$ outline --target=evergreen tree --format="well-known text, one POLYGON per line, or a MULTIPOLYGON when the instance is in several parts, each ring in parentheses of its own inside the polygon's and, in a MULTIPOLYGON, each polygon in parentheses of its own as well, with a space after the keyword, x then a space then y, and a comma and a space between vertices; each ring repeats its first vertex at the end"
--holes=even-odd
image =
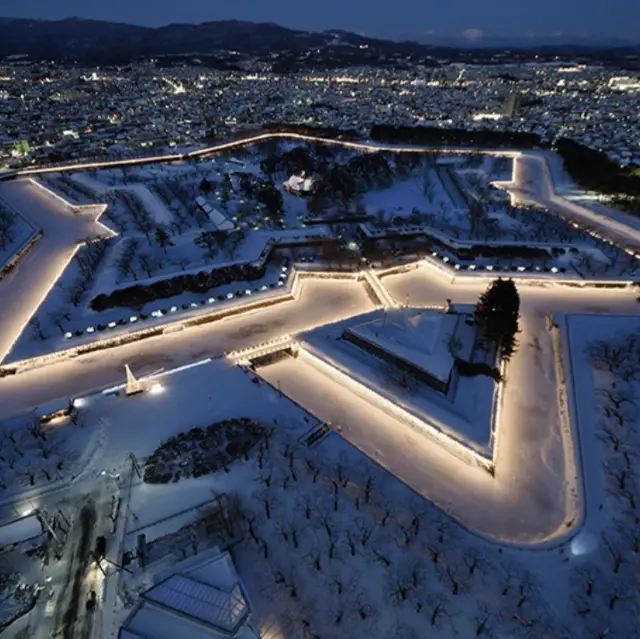
POLYGON ((169 235, 166 230, 162 227, 157 227, 155 233, 155 238, 157 245, 162 248, 165 254, 167 253, 167 247, 174 246, 174 242, 171 240, 169 235))
POLYGON ((490 284, 486 292, 482 294, 476 306, 475 313, 475 318, 477 322, 483 329, 485 337, 496 345, 501 359, 509 360, 516 348, 516 335, 518 331, 518 323, 520 300, 515 284, 512 279, 506 280, 499 278, 490 284))
POLYGON ((233 189, 233 185, 230 177, 228 173, 225 175, 221 185, 220 194, 220 199, 221 205, 226 211, 233 189))
POLYGON ((265 206, 267 211, 270 216, 276 216, 282 213, 283 207, 283 198, 281 192, 277 189, 273 183, 268 182, 264 182, 260 187, 256 197, 257 201, 265 206))
POLYGON ((194 244, 198 247, 204 250, 206 259, 211 260, 216 256, 218 243, 215 232, 211 231, 202 231, 194 240, 194 244))
POLYGON ((201 192, 206 194, 211 193, 212 189, 212 184, 207 180, 204 176, 200 183, 199 187, 201 192))

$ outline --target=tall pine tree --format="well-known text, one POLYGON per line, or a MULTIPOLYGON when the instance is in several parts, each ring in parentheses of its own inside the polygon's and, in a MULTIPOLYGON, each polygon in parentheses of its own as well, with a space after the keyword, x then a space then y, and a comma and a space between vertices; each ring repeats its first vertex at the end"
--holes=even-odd
POLYGON ((513 354, 517 345, 516 338, 519 329, 518 324, 520 301, 516 286, 512 279, 504 280, 500 278, 491 283, 486 292, 482 294, 476 306, 475 313, 475 319, 482 328, 486 338, 495 344, 501 359, 509 360, 513 354))

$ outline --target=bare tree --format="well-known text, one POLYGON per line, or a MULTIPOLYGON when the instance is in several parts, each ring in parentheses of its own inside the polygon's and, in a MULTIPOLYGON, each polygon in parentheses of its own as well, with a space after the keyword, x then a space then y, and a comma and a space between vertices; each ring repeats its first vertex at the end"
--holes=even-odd
POLYGON ((190 261, 187 257, 183 256, 178 256, 172 260, 172 263, 176 265, 183 272, 190 263, 190 261))
POLYGON ((443 577, 443 580, 447 582, 450 588, 451 594, 455 596, 466 590, 466 587, 469 577, 468 571, 457 558, 449 557, 439 563, 439 569, 443 577))
POLYGON ((597 340, 587 346, 586 353, 595 369, 611 372, 615 372, 624 362, 627 355, 626 347, 622 344, 618 344, 603 340, 597 340))
POLYGON ((464 561, 467 567, 468 571, 468 575, 471 577, 478 572, 482 571, 484 565, 484 561, 480 554, 476 550, 471 549, 465 552, 464 561))
POLYGON ((628 387, 620 387, 613 384, 610 388, 602 387, 597 389, 596 393, 604 403, 605 414, 615 414, 623 412, 628 418, 632 418, 636 411, 636 398, 632 389, 628 387))
POLYGON ((37 471, 29 465, 24 469, 23 474, 23 480, 28 486, 32 487, 36 485, 36 481, 37 471))
POLYGON ((392 506, 390 502, 385 499, 381 499, 379 503, 380 513, 378 519, 378 524, 384 528, 390 521, 392 513, 392 506))
POLYGON ((334 529, 334 524, 332 516, 332 513, 325 509, 321 508, 316 513, 317 517, 317 521, 319 525, 324 531, 329 539, 333 538, 335 530, 334 529))
POLYGON ((366 547, 373 532, 371 527, 362 519, 358 518, 356 521, 356 526, 358 530, 359 534, 359 540, 363 549, 366 547))
POLYGON ((138 260, 140 267, 147 276, 148 277, 152 277, 154 270, 154 266, 152 263, 151 258, 148 254, 144 253, 138 256, 138 260))
POLYGON ((640 517, 636 514, 632 521, 624 521, 620 519, 617 519, 613 522, 620 540, 632 556, 632 557, 637 558, 640 554, 640 517))
POLYGON ((431 594, 426 597, 423 612, 425 618, 430 627, 440 629, 446 624, 455 632, 453 624, 453 616, 448 598, 439 594, 431 594))
POLYGON ((303 495, 296 499, 296 508, 302 512, 305 520, 310 521, 315 509, 315 505, 313 500, 307 495, 303 495))
POLYGON ((394 604, 399 605, 409 603, 411 593, 413 589, 411 582, 407 580, 404 576, 395 571, 388 571, 386 574, 387 581, 386 586, 386 591, 388 596, 394 604))
POLYGON ((53 324, 57 326, 62 333, 66 333, 66 326, 65 322, 68 322, 71 318, 71 314, 66 311, 58 311, 50 316, 50 320, 53 324))
POLYGON ((40 322, 37 317, 33 317, 29 320, 29 324, 32 328, 34 333, 39 339, 44 341, 47 337, 43 330, 40 322))
POLYGON ((628 444, 627 439, 627 435, 625 431, 619 428, 619 426, 614 426, 603 420, 600 420, 597 431, 599 439, 608 445, 613 452, 619 452, 622 450, 633 450, 628 444))
POLYGON ((355 594, 353 605, 358 618, 363 622, 370 622, 376 617, 376 609, 370 602, 366 595, 362 591, 355 594))
POLYGON ((356 545, 359 540, 359 536, 352 531, 348 529, 345 534, 345 542, 349 550, 350 556, 354 557, 356 554, 356 545))
POLYGON ((266 489, 262 489, 256 494, 256 498, 262 505, 264 509, 264 513, 267 520, 269 520, 272 518, 273 508, 273 495, 266 489))
POLYGON ((374 480, 373 476, 369 475, 366 480, 364 488, 364 495, 365 503, 370 503, 373 490, 374 486, 374 480))
POLYGON ((637 477, 630 462, 631 458, 629 454, 608 459, 603 462, 603 466, 606 473, 610 490, 615 497, 622 497, 630 502, 632 509, 635 509, 635 500, 637 493, 637 477))
POLYGON ((495 631, 498 624, 498 619, 486 604, 481 603, 478 608, 478 612, 473 618, 471 626, 473 629, 473 637, 483 637, 491 638, 495 637, 495 631))
POLYGON ((609 533, 603 533, 601 537, 604 546, 608 552, 610 559, 610 566, 614 574, 619 574, 622 567, 627 561, 624 554, 623 548, 618 539, 609 533))

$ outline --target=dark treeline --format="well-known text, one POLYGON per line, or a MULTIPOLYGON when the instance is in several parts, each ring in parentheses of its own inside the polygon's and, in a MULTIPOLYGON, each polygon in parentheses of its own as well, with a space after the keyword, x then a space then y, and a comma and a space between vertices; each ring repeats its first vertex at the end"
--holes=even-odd
POLYGON ((302 135, 356 141, 362 137, 358 131, 354 130, 343 130, 333 127, 325 127, 299 124, 281 123, 268 123, 263 125, 262 130, 266 133, 292 133, 302 135))
POLYGON ((556 143, 556 150, 563 159, 565 168, 575 182, 584 188, 607 194, 640 197, 640 176, 633 174, 631 170, 619 166, 604 153, 590 148, 566 138, 560 138, 556 143))
POLYGON ((236 282, 256 281, 265 275, 265 266, 259 267, 242 264, 191 274, 186 274, 156 281, 147 285, 140 284, 116 290, 109 294, 100 294, 91 301, 90 306, 94 311, 102 311, 110 308, 119 307, 138 308, 151 301, 170 298, 186 292, 199 293, 204 293, 214 288, 236 282))
POLYGON ((513 132, 486 130, 442 129, 438 127, 378 125, 374 125, 371 129, 370 137, 374 141, 383 143, 420 145, 427 146, 445 146, 511 148, 531 148, 543 146, 542 140, 538 134, 522 132, 513 132))

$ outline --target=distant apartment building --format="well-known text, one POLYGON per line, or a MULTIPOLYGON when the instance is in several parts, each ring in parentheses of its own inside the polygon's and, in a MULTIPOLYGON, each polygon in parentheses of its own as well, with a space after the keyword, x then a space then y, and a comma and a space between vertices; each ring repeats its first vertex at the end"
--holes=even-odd
POLYGON ((507 95, 504 102, 503 111, 504 115, 508 117, 514 117, 520 115, 521 111, 522 102, 522 98, 519 92, 514 91, 510 91, 507 95))

